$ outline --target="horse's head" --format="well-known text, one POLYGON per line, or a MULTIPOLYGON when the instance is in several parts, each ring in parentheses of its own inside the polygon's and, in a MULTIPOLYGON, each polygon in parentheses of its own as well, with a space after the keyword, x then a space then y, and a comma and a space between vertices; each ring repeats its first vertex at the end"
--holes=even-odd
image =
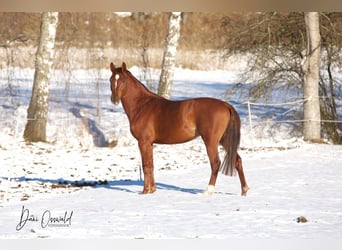
POLYGON ((117 104, 118 104, 125 91, 126 87, 125 81, 127 68, 126 70, 126 65, 123 61, 121 68, 116 68, 114 64, 112 63, 110 64, 110 68, 112 72, 112 74, 110 78, 110 85, 112 94, 111 95, 111 99, 112 103, 117 104))

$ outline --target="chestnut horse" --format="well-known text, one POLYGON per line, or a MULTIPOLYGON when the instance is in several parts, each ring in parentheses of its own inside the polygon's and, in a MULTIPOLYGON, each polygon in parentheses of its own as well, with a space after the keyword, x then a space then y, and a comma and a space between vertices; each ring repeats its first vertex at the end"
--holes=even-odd
POLYGON ((144 177, 144 186, 142 194, 152 193, 156 191, 156 187, 154 178, 153 149, 153 143, 166 144, 174 144, 187 142, 199 136, 203 139, 211 165, 211 174, 207 190, 206 189, 205 194, 213 194, 219 169, 223 174, 233 176, 237 170, 240 180, 242 190, 241 194, 245 196, 249 188, 246 182, 243 170, 241 158, 237 152, 240 141, 240 119, 238 114, 234 108, 228 103, 212 98, 198 98, 180 101, 171 101, 151 92, 127 70, 125 62, 121 67, 116 68, 112 62, 110 66, 112 74, 110 78, 111 96, 111 100, 114 104, 118 104, 120 100, 129 120, 131 133, 138 140, 138 144, 141 154, 144 177), (218 148, 220 143, 226 151, 226 154, 222 165, 219 157, 218 148))

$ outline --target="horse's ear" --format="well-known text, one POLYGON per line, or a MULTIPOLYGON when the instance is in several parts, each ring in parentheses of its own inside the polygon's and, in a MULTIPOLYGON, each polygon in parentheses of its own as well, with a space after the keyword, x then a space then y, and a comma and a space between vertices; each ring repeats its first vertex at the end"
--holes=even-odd
POLYGON ((114 66, 113 62, 110 63, 110 68, 113 73, 115 72, 115 64, 114 66))
POLYGON ((122 64, 122 71, 125 72, 126 70, 126 65, 124 61, 122 64))

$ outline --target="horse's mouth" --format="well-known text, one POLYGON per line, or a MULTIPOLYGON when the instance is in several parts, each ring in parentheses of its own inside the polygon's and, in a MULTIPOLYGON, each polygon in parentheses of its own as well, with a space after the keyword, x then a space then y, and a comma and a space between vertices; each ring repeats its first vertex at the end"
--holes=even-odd
POLYGON ((111 96, 111 101, 114 105, 118 105, 120 101, 121 100, 117 97, 113 96, 111 96))

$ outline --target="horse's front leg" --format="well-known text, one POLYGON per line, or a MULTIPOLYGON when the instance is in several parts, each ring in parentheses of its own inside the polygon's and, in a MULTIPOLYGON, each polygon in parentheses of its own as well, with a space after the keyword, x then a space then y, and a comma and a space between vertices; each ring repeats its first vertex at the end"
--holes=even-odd
POLYGON ((156 188, 154 179, 154 175, 153 170, 154 172, 153 159, 153 147, 152 143, 140 140, 138 142, 142 160, 142 164, 144 176, 144 188, 142 192, 142 194, 146 194, 155 192, 156 188))

